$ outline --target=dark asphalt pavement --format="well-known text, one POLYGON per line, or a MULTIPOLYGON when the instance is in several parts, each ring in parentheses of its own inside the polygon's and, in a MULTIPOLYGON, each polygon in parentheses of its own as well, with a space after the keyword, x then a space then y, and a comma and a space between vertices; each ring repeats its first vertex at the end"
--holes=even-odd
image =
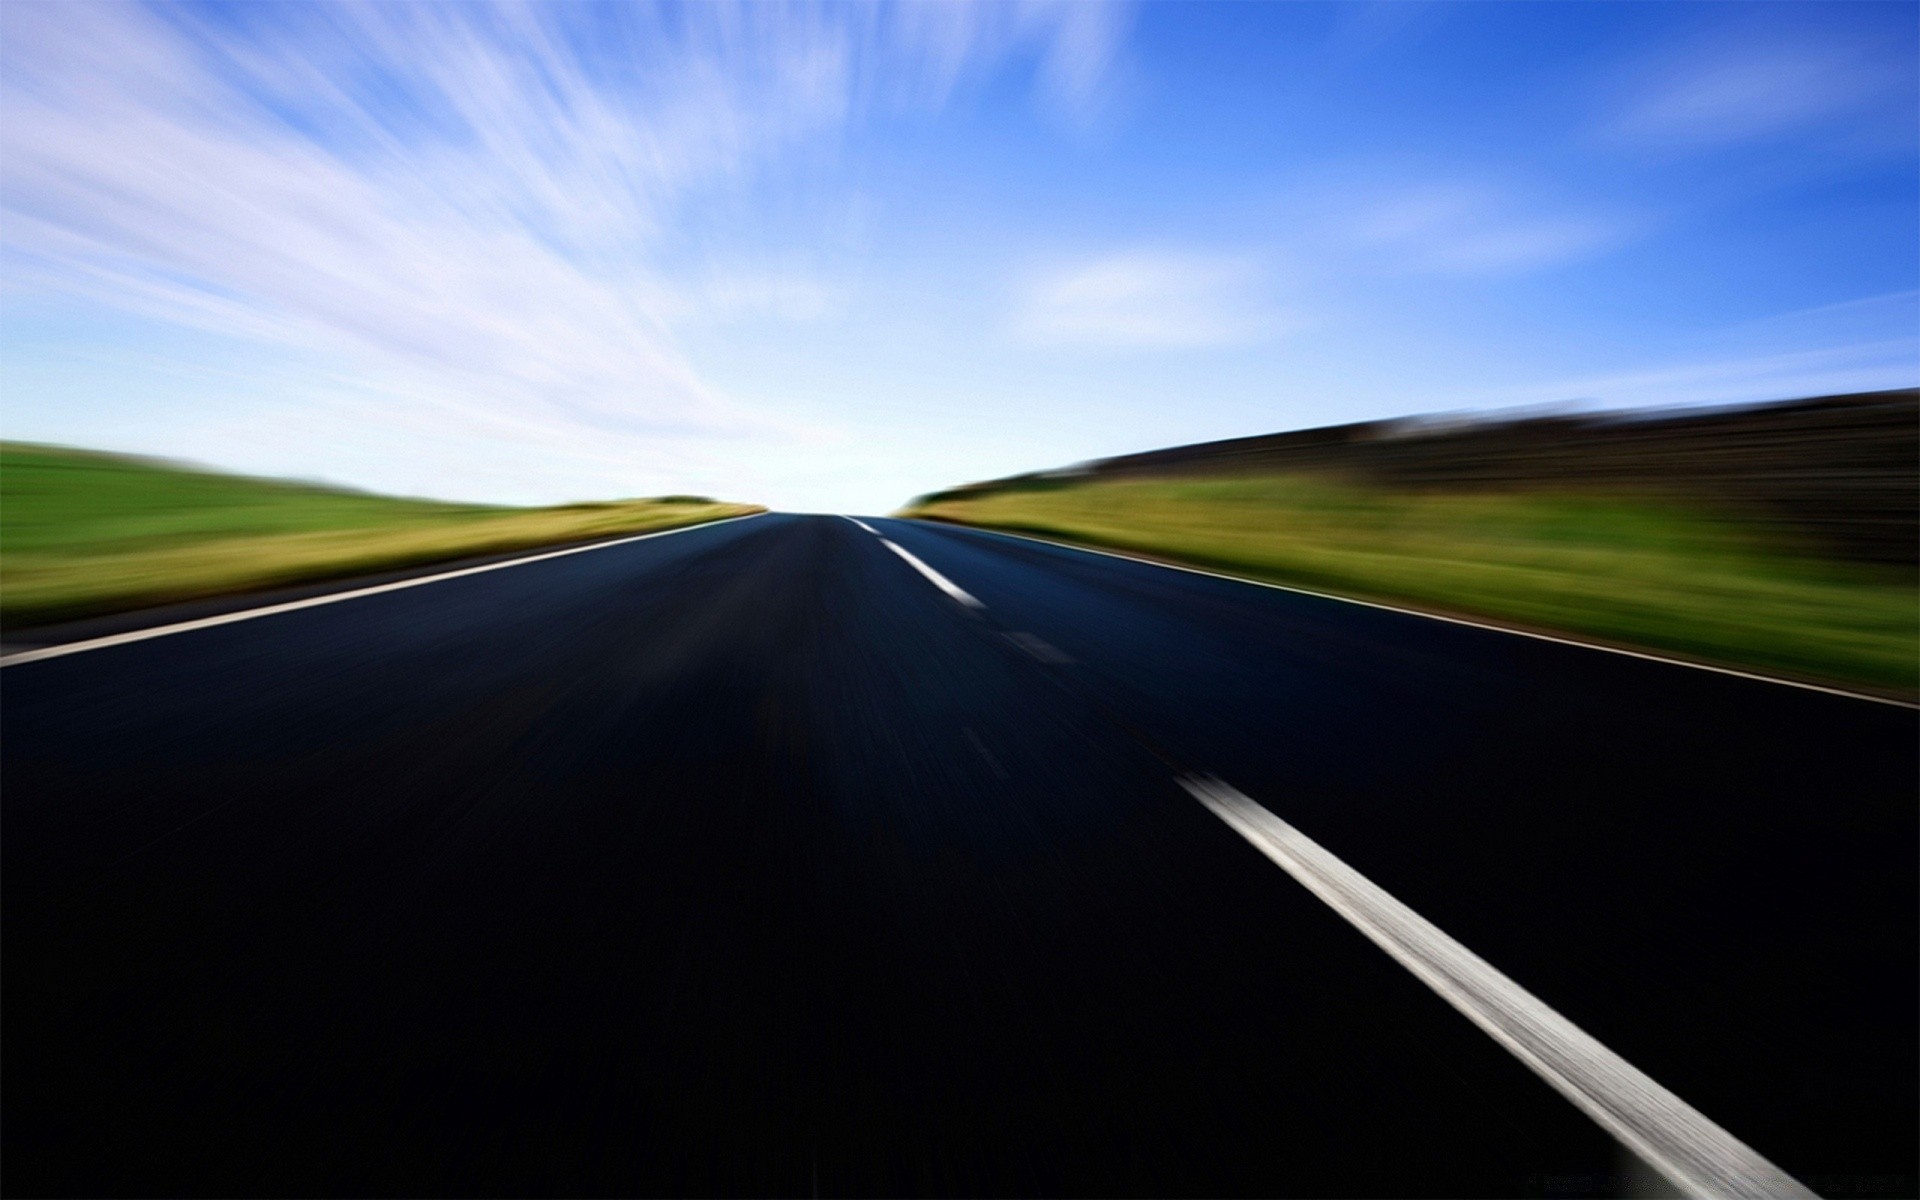
POLYGON ((1182 790, 1183 772, 1215 774, 1297 826, 1788 1171, 1827 1195, 1912 1195, 1916 1184, 1916 718, 1911 710, 1523 638, 985 534, 890 520, 868 522, 983 602, 968 610, 849 520, 773 515, 4 670, 4 1184, 7 1195, 1608 1195, 1649 1182, 1598 1127, 1182 790))

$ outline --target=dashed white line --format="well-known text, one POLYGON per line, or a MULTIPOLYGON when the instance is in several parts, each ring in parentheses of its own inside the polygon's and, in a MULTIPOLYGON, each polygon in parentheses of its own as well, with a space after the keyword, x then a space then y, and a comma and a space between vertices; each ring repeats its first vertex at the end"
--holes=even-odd
POLYGON ((892 541, 868 524, 850 516, 845 516, 849 521, 878 538, 881 544, 904 560, 943 592, 964 606, 974 609, 984 609, 983 604, 919 558, 892 541))
POLYGON ((12 666, 126 644, 369 596, 581 553, 610 548, 652 538, 704 529, 765 515, 757 512, 744 515, 548 552, 350 590, 95 638, 24 650, 0 656, 0 667, 12 666))
POLYGON ((1685 1193, 1697 1197, 1810 1198, 1816 1194, 1589 1035, 1438 928, 1273 813, 1220 780, 1188 776, 1181 785, 1234 830, 1296 879, 1685 1193))
POLYGON ((985 608, 982 603, 911 553, 890 540, 880 537, 881 544, 899 556, 946 594, 963 605, 975 609, 985 608))
POLYGON ((1074 661, 1071 657, 1051 644, 1031 633, 1017 631, 1004 634, 1008 640, 1038 661, 1052 665, 1070 664, 1074 661))
POLYGON ((1273 582, 1068 542, 985 527, 963 526, 955 523, 927 522, 948 528, 1027 541, 1135 563, 1335 601, 1548 642, 1837 696, 1917 710, 1920 704, 1901 699, 1818 684, 1535 631, 1273 582))
MULTIPOLYGON (((1179 782, 1194 797, 1636 1154, 1688 1196, 1749 1200, 1811 1200, 1816 1195, 1770 1161, 1579 1028, 1467 948, 1257 802, 1217 779, 1186 776, 1179 782)), ((861 521, 854 521, 950 595, 973 608, 983 605, 929 566, 861 521)), ((1310 591, 1314 595, 1581 646, 1589 644, 1310 591)), ((1299 589, 1095 550, 1087 552, 1291 591, 1299 589)), ((1688 666, 1704 665, 1615 650, 1620 653, 1688 666)), ((1747 673, 1703 666, 1737 676, 1747 673)), ((1793 683, 1754 675, 1763 681, 1793 683)))

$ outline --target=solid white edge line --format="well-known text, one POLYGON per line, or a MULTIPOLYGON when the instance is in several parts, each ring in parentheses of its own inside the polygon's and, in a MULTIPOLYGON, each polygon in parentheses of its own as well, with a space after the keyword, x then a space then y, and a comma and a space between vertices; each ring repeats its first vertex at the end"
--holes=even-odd
POLYGON ((928 526, 1012 538, 1116 559, 1250 585, 1289 592, 1527 638, 1837 696, 1920 711, 1920 703, 1706 663, 1448 615, 1211 570, 1057 540, 991 528, 898 517, 928 526))
POLYGON ((880 537, 881 544, 899 556, 946 594, 963 605, 975 609, 985 608, 982 603, 908 551, 884 537, 880 537))
POLYGON ((858 519, 850 516, 844 516, 844 518, 867 532, 876 536, 881 536, 878 530, 858 519))
POLYGON ((281 603, 95 638, 25 650, 0 656, 0 668, 29 663, 349 600, 586 552, 610 548, 652 538, 702 529, 767 515, 759 512, 662 530, 434 574, 281 603))
POLYGON ((1187 776, 1179 781, 1190 794, 1619 1140, 1688 1195, 1700 1197, 1803 1198, 1816 1195, 1781 1169, 1610 1050, 1444 932, 1267 809, 1218 779, 1187 776))

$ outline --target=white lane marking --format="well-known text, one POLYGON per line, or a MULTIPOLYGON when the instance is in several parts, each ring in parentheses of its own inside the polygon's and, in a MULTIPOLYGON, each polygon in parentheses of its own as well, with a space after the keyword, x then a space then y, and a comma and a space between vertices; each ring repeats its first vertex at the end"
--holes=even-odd
POLYGON ((919 521, 930 526, 1025 540, 1046 545, 1245 584, 1306 595, 1485 630, 1762 682, 1910 709, 1920 709, 1920 703, 1694 661, 1448 615, 1205 569, 1025 534, 947 522, 932 522, 919 518, 897 518, 919 521))
POLYGON ((1217 779, 1186 776, 1179 781, 1186 790, 1252 844, 1688 1195, 1703 1197, 1803 1198, 1816 1194, 1610 1050, 1418 914, 1257 802, 1217 779))
POLYGON ((942 591, 963 605, 975 609, 985 608, 983 604, 911 553, 890 540, 880 537, 881 544, 899 556, 929 580, 942 591))
POLYGON ((1010 632, 1003 635, 1011 642, 1040 662, 1054 665, 1069 664, 1074 661, 1069 655, 1037 636, 1027 632, 1010 632))
POLYGON ((424 576, 197 619, 141 629, 108 636, 30 649, 0 656, 0 668, 44 660, 344 601, 586 552, 610 548, 652 538, 708 528, 765 515, 759 512, 735 517, 679 527, 424 576))
POLYGON ((975 609, 985 608, 982 603, 914 555, 889 539, 871 526, 855 518, 843 514, 844 518, 880 539, 881 544, 899 556, 946 594, 963 605, 975 609))

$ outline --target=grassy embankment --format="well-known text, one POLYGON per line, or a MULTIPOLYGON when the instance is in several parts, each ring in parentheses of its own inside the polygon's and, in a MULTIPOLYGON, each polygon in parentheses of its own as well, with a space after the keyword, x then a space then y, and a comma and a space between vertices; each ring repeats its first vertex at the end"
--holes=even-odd
POLYGON ((683 498, 619 501, 544 508, 503 508, 405 499, 193 470, 162 463, 39 445, 0 442, 0 620, 12 627, 453 559, 684 525, 757 511, 757 507, 683 498))
POLYGON ((928 497, 907 514, 1129 550, 1255 578, 1470 615, 1758 670, 1911 694, 1920 680, 1920 610, 1911 573, 1832 561, 1725 516, 1626 494, 1409 492, 1302 473, 1236 478, 1114 479, 1031 485, 966 497, 928 497))

